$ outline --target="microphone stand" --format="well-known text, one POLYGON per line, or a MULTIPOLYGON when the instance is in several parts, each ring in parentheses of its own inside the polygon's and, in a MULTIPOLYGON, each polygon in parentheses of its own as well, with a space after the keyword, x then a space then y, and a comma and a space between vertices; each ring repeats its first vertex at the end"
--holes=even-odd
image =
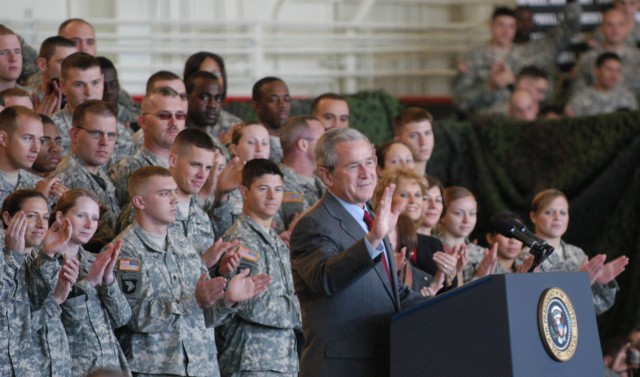
POLYGON ((542 244, 536 243, 530 248, 530 254, 534 255, 534 259, 533 263, 528 272, 533 272, 535 268, 536 268, 553 253, 554 249, 553 247, 546 243, 542 244))

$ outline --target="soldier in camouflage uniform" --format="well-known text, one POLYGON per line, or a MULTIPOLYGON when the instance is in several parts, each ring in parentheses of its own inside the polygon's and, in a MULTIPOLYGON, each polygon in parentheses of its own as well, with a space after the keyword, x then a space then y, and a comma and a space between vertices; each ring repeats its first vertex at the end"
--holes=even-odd
POLYGON ((253 87, 252 96, 252 105, 260 122, 266 127, 270 135, 269 139, 270 143, 271 151, 269 159, 277 163, 281 163, 283 153, 279 137, 281 128, 289 117, 291 106, 291 100, 288 88, 284 81, 276 77, 265 77, 256 82, 253 87))
POLYGON ((142 166, 156 166, 169 167, 168 158, 174 139, 185 126, 185 115, 182 102, 177 92, 168 87, 161 87, 148 92, 142 102, 142 115, 140 119, 140 128, 147 131, 144 135, 144 146, 132 156, 126 158, 111 166, 109 170, 109 175, 115 186, 119 202, 123 204, 129 202, 128 187, 128 179, 131 173, 142 166))
POLYGON ((278 212, 283 195, 283 176, 276 164, 266 159, 255 159, 248 162, 243 169, 242 186, 244 201, 243 213, 222 238, 227 241, 240 240, 241 244, 236 251, 240 258, 240 268, 249 268, 252 274, 268 273, 272 278, 272 283, 265 293, 239 304, 235 317, 221 329, 224 345, 219 359, 222 376, 297 376, 299 366, 294 329, 301 329, 300 307, 293 285, 289 249, 271 226, 272 219, 278 212))
POLYGON ((123 241, 116 274, 118 282, 129 302, 134 314, 123 332, 121 339, 131 370, 139 376, 158 375, 197 376, 219 376, 213 326, 220 324, 236 311, 231 306, 252 296, 259 291, 254 284, 254 279, 247 277, 247 271, 232 279, 224 290, 226 280, 221 277, 208 280, 207 266, 203 265, 189 240, 177 233, 168 231, 166 227, 174 221, 177 208, 176 183, 165 168, 148 166, 137 170, 131 177, 129 185, 131 198, 136 212, 136 221, 115 239, 123 241))
POLYGON ((321 198, 326 188, 319 178, 315 174, 315 163, 314 156, 315 144, 324 132, 324 127, 317 119, 307 116, 293 116, 288 119, 281 131, 281 138, 283 150, 283 161, 280 167, 284 175, 284 191, 281 214, 286 230, 289 228, 294 217, 312 206, 321 198))
POLYGON ((636 99, 633 94, 620 83, 622 70, 622 63, 620 57, 613 53, 602 53, 595 62, 594 71, 596 80, 593 86, 589 86, 574 93, 566 107, 565 111, 566 115, 573 116, 594 115, 614 112, 621 109, 630 110, 638 110, 638 104, 636 99))
POLYGON ((140 109, 132 103, 132 106, 126 106, 119 103, 121 89, 116 68, 112 62, 108 58, 101 56, 97 57, 100 63, 100 66, 104 81, 103 100, 111 104, 117 111, 117 116, 118 122, 124 125, 128 129, 137 128, 137 124, 140 113, 140 109))
POLYGON ((33 75, 37 75, 40 71, 36 61, 37 61, 38 55, 37 51, 31 46, 18 34, 18 38, 21 46, 22 52, 22 71, 19 80, 19 82, 26 84, 30 79, 33 75))
POLYGON ((461 62, 454 84, 454 99, 456 104, 461 110, 472 113, 480 112, 491 107, 496 103, 507 102, 510 95, 509 86, 515 83, 515 77, 523 67, 533 65, 545 70, 551 76, 555 71, 555 60, 558 55, 570 42, 570 38, 580 31, 580 24, 581 8, 580 3, 576 1, 566 6, 564 10, 564 17, 560 25, 542 38, 525 44, 513 45, 516 27, 516 20, 514 12, 507 8, 497 8, 493 15, 491 25, 492 39, 490 44, 477 47, 466 54, 461 62))
MULTIPOLYGON (((62 63, 61 78, 61 86, 63 94, 67 97, 67 106, 52 116, 52 118, 58 127, 62 142, 62 155, 64 156, 68 153, 71 144, 70 131, 73 126, 72 122, 74 110, 87 100, 102 99, 104 86, 99 61, 94 57, 85 53, 77 52, 67 57, 62 63), (76 86, 79 81, 85 85, 76 86)), ((123 158, 130 156, 133 152, 133 144, 130 131, 118 122, 117 126, 118 140, 110 163, 116 162, 123 158)))
POLYGON ((68 189, 83 188, 94 192, 98 197, 106 210, 100 220, 100 226, 95 238, 108 242, 113 237, 117 216, 120 211, 120 205, 116 197, 116 191, 115 187, 105 171, 105 166, 111 157, 117 138, 115 113, 112 107, 102 100, 89 100, 79 105, 74 114, 73 125, 70 132, 71 138, 71 153, 62 160, 51 176, 59 179, 68 189))

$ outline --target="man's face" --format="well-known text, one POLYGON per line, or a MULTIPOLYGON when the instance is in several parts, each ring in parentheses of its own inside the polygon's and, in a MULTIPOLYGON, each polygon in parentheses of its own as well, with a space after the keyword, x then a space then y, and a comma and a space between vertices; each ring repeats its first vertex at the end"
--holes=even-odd
POLYGON ((120 89, 118 78, 116 70, 112 69, 106 69, 102 71, 104 80, 103 97, 102 99, 110 104, 116 108, 118 103, 118 97, 120 89))
POLYGON ((17 119, 18 125, 17 129, 10 134, 0 131, 3 135, 3 147, 6 149, 7 161, 13 169, 30 169, 37 158, 40 150, 43 134, 43 125, 41 121, 37 119, 23 115, 19 115, 17 119))
POLYGON ((620 81, 622 74, 622 65, 617 60, 613 59, 607 59, 600 67, 596 67, 594 71, 596 79, 596 83, 601 87, 606 90, 611 90, 617 86, 620 81))
POLYGON ((43 126, 44 134, 43 141, 38 156, 33 165, 34 169, 40 172, 49 172, 54 171, 61 159, 61 138, 57 128, 54 124, 48 123, 44 123, 43 126))
POLYGON ((615 3, 616 8, 623 12, 626 15, 630 18, 635 18, 636 13, 640 7, 640 0, 616 0, 615 3))
POLYGON ((411 149, 413 156, 414 162, 422 162, 430 160, 434 145, 434 139, 431 122, 427 120, 423 120, 421 121, 416 121, 405 124, 396 136, 396 139, 406 145, 411 149))
POLYGON ((533 121, 537 118, 539 110, 539 106, 532 94, 527 91, 522 90, 514 92, 509 104, 509 115, 514 118, 525 121, 533 121))
POLYGON ((516 85, 516 90, 522 89, 527 90, 533 94, 537 102, 540 103, 544 102, 549 88, 549 81, 543 78, 524 77, 518 81, 516 85))
POLYGON ((222 89, 218 80, 209 80, 200 78, 196 80, 194 88, 188 99, 188 113, 189 119, 200 127, 213 126, 217 123, 220 115, 222 98, 222 89))
POLYGON ((186 194, 196 194, 200 192, 211 172, 213 165, 215 152, 193 146, 190 146, 187 151, 178 155, 172 153, 169 160, 171 173, 181 191, 186 194))
POLYGON ((59 35, 72 41, 73 41, 79 51, 87 53, 93 56, 96 55, 97 46, 95 32, 91 26, 81 21, 73 21, 64 28, 59 35))
POLYGON ((102 99, 104 87, 103 82, 103 76, 99 67, 98 66, 83 70, 76 68, 72 68, 67 71, 67 75, 61 81, 62 90, 72 110, 84 102, 91 99, 102 99))
POLYGON ((282 176, 275 174, 265 174, 255 179, 251 184, 249 188, 242 186, 243 199, 244 205, 244 211, 250 218, 259 220, 270 221, 278 212, 282 202, 284 190, 282 176))
POLYGON ((511 45, 515 36, 516 28, 516 19, 512 17, 508 16, 497 16, 491 23, 490 29, 492 36, 492 42, 501 47, 507 47, 511 45))
POLYGON ((349 106, 345 101, 330 99, 322 99, 318 104, 316 111, 313 115, 322 123, 325 129, 336 128, 345 128, 349 127, 349 106))
POLYGON ((623 13, 617 10, 611 10, 606 12, 603 18, 601 26, 602 32, 605 39, 608 43, 615 44, 619 44, 624 42, 629 32, 627 21, 623 13))
POLYGON ((133 199, 140 202, 145 207, 140 210, 149 223, 156 225, 168 225, 175 221, 178 201, 177 194, 178 186, 172 177, 152 176, 146 183, 142 191, 141 195, 135 195, 140 199, 133 199))
POLYGON ((340 198, 352 204, 361 205, 371 199, 377 182, 376 165, 371 145, 364 140, 352 141, 341 142, 336 145, 335 152, 337 163, 332 173, 324 168, 320 168, 320 173, 323 180, 331 192, 340 198))
POLYGON ((19 40, 16 35, 0 35, 0 82, 15 82, 19 77, 22 71, 22 51, 19 40))
POLYGON ((268 129, 280 129, 289 117, 291 104, 291 100, 287 85, 281 81, 273 81, 262 85, 260 99, 254 103, 254 108, 261 123, 265 125, 268 129))
POLYGON ((179 95, 182 102, 184 112, 187 113, 188 109, 188 97, 184 83, 182 80, 161 80, 163 81, 158 81, 154 83, 153 87, 150 89, 154 89, 162 87, 169 87, 175 90, 179 95))
MULTIPOLYGON (((61 76, 61 65, 63 60, 70 55, 78 51, 75 47, 68 47, 56 46, 54 53, 43 65, 40 69, 44 69, 43 75, 48 81, 55 78, 59 79, 61 76)), ((41 65, 40 61, 38 64, 41 65)))
POLYGON ((182 100, 177 96, 173 97, 158 95, 153 95, 150 99, 149 106, 140 118, 140 125, 144 130, 144 138, 150 142, 149 144, 163 149, 170 149, 178 133, 185 128, 185 114, 183 110, 182 100), (169 119, 163 120, 167 115, 169 119), (177 117, 183 118, 179 121, 177 117))
POLYGON ((517 34, 524 37, 529 37, 535 27, 535 23, 533 17, 533 11, 528 8, 522 8, 520 7, 515 9, 517 28, 517 34))
POLYGON ((96 168, 102 166, 108 162, 112 155, 117 138, 117 127, 116 118, 111 116, 104 116, 91 113, 85 113, 85 117, 79 126, 83 128, 72 127, 71 132, 72 149, 81 160, 89 167, 96 168), (101 131, 103 134, 92 135, 93 131, 101 131))

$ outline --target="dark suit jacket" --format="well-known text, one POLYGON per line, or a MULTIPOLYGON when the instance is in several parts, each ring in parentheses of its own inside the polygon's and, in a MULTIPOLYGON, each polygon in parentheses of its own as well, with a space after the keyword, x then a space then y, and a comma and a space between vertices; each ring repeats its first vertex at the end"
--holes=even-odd
MULTIPOLYGON (((405 287, 399 287, 397 275, 393 272, 391 284, 379 258, 372 260, 366 248, 364 238, 365 232, 330 192, 326 194, 299 222, 292 233, 290 244, 294 284, 301 304, 305 346, 302 355, 300 377, 389 376, 389 317, 399 311, 403 305, 423 299, 405 287)), ((394 256, 389 255, 389 271, 395 271, 394 256)), ((389 241, 385 239, 386 250, 392 252, 389 241)))

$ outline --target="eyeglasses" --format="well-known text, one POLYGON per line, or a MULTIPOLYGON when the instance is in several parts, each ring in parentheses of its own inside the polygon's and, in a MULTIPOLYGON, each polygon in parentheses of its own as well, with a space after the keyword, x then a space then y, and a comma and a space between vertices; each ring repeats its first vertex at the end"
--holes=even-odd
POLYGON ((172 113, 168 111, 162 111, 158 113, 143 113, 143 115, 152 115, 157 117, 162 120, 170 120, 173 116, 177 120, 182 120, 186 119, 186 113, 180 111, 173 113, 172 113))
POLYGON ((75 126, 75 128, 86 131, 89 134, 91 138, 96 139, 101 139, 105 137, 106 136, 109 141, 113 141, 117 139, 119 135, 115 132, 105 132, 97 130, 90 130, 79 126, 75 126))

